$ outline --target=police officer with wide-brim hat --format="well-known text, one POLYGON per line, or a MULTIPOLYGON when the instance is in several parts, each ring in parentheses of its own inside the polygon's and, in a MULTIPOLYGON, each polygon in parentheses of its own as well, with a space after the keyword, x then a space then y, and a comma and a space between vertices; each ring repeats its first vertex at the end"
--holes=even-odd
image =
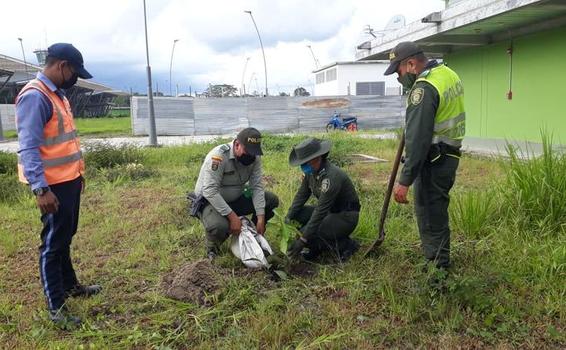
POLYGON ((289 157, 289 163, 293 166, 300 166, 302 171, 305 175, 289 209, 286 218, 288 222, 295 221, 300 224, 301 237, 297 238, 290 247, 288 253, 292 258, 300 255, 309 260, 315 259, 324 251, 333 253, 339 260, 344 261, 353 255, 359 248, 359 244, 349 237, 356 227, 359 219, 360 203, 355 189, 348 175, 341 169, 330 162, 327 158, 331 148, 330 141, 309 138, 293 147, 289 157), (315 206, 305 205, 312 194, 318 201, 315 206), (303 252, 303 248, 308 248, 308 252, 303 252))
POLYGON ((319 140, 310 138, 295 146, 292 150, 289 157, 289 162, 291 166, 298 166, 306 163, 311 160, 315 158, 329 153, 332 145, 330 141, 326 140, 319 140))

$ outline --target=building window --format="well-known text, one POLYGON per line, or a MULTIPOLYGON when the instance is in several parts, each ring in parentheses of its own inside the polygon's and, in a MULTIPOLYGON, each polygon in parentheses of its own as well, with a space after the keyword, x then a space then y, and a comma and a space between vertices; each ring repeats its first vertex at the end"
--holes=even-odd
POLYGON ((336 68, 334 68, 326 71, 326 81, 333 81, 337 79, 337 73, 336 68))
POLYGON ((317 73, 316 76, 316 84, 321 84, 325 82, 325 73, 323 72, 319 73, 317 73))
POLYGON ((356 85, 356 95, 385 95, 385 82, 381 81, 377 81, 379 82, 357 82, 356 85))

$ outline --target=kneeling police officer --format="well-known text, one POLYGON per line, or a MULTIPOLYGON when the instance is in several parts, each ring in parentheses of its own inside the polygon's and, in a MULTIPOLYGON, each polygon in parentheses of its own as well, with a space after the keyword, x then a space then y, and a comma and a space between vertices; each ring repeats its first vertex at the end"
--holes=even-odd
POLYGON ((316 258, 324 251, 335 252, 341 261, 345 261, 353 255, 359 248, 359 243, 351 239, 350 235, 355 229, 358 223, 360 207, 359 199, 351 180, 343 170, 329 162, 327 158, 331 148, 331 142, 312 138, 308 138, 299 144, 294 146, 289 158, 289 163, 293 166, 300 166, 305 175, 286 217, 287 221, 297 221, 301 226, 299 231, 303 234, 290 247, 288 253, 291 257, 297 257, 300 253, 306 260, 312 260, 316 258), (304 205, 312 195, 319 200, 315 206, 304 205), (308 248, 308 252, 302 252, 304 248, 308 248))
POLYGON ((202 222, 206 232, 206 239, 207 255, 210 260, 214 259, 218 253, 220 245, 228 238, 229 234, 239 234, 241 230, 240 216, 253 214, 252 220, 256 226, 258 233, 264 234, 267 221, 274 216, 273 210, 278 206, 279 201, 276 195, 270 192, 265 192, 262 182, 261 147, 261 134, 256 128, 246 128, 239 133, 233 142, 216 147, 208 153, 201 168, 195 188, 192 211, 202 222))

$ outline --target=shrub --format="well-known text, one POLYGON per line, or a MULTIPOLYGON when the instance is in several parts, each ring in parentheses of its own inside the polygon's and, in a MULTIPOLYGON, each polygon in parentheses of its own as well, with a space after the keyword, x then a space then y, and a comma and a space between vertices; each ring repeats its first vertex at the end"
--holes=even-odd
POLYGON ((100 169, 99 171, 102 176, 111 182, 118 182, 123 180, 138 181, 151 177, 155 176, 159 173, 154 169, 146 167, 142 164, 136 163, 130 163, 128 164, 124 164, 109 168, 100 169))
POLYGON ((0 202, 11 203, 15 201, 26 192, 26 187, 19 182, 17 178, 14 174, 0 174, 0 202))
POLYGON ((17 157, 15 154, 2 151, 0 151, 0 174, 12 174, 16 172, 17 166, 17 157))
POLYGON ((108 142, 94 142, 88 144, 84 147, 85 151, 85 158, 86 166, 92 169, 96 169, 111 168, 120 165, 134 163, 141 163, 144 159, 143 153, 140 147, 132 144, 125 144, 117 146, 113 145, 108 142))
POLYGON ((566 190, 566 154, 554 150, 551 137, 542 132, 542 154, 537 157, 530 149, 525 152, 510 145, 507 146, 507 153, 510 161, 503 162, 507 175, 501 190, 504 196, 507 209, 511 218, 527 228, 545 230, 557 230, 561 227, 566 227, 566 202, 565 198, 566 190))
POLYGON ((341 135, 339 134, 334 137, 332 141, 333 143, 328 159, 334 164, 340 167, 344 167, 353 164, 353 161, 351 155, 353 154, 360 153, 360 149, 362 149, 363 141, 357 138, 352 137, 349 135, 341 135))
POLYGON ((291 151, 292 147, 305 139, 297 136, 275 136, 267 134, 262 136, 262 148, 265 153, 271 153, 282 152, 288 155, 291 151))

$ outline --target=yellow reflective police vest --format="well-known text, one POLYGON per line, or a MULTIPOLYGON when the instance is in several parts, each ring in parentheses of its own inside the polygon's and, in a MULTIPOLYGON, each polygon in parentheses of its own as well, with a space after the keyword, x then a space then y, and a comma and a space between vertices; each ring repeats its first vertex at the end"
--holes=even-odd
POLYGON ((436 144, 441 142, 456 147, 460 147, 465 134, 465 123, 464 92, 463 85, 457 74, 452 70, 443 64, 425 71, 418 76, 416 82, 425 81, 432 85, 437 91, 439 95, 439 104, 435 118, 432 144, 436 144))

